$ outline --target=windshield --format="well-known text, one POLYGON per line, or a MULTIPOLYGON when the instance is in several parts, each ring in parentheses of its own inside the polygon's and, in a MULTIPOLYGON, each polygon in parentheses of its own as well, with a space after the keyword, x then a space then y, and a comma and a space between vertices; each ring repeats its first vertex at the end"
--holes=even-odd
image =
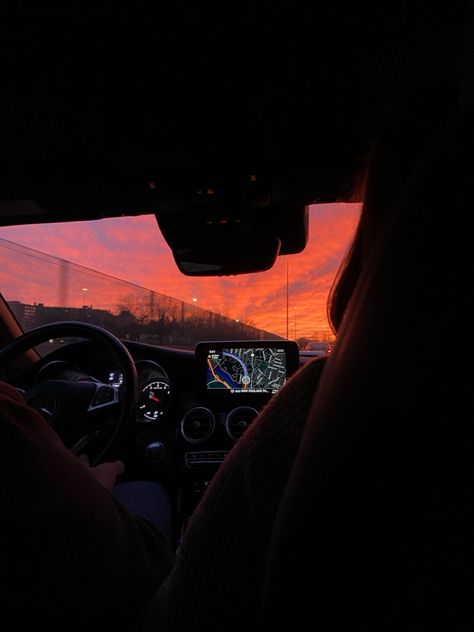
POLYGON ((123 339, 189 348, 201 340, 290 338, 298 341, 300 349, 305 349, 310 341, 333 341, 333 335, 328 324, 326 307, 329 290, 352 237, 359 217, 360 205, 339 203, 311 205, 309 216, 309 241, 303 253, 279 257, 271 271, 226 277, 189 277, 180 273, 152 215, 106 219, 95 221, 7 227, 0 229, 1 290, 21 326, 26 330, 51 322, 62 320, 79 320, 101 325, 123 339))

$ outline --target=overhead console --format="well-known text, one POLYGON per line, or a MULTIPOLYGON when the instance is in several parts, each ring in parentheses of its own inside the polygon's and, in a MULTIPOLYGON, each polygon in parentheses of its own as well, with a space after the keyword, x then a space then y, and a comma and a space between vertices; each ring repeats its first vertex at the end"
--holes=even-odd
POLYGON ((167 191, 161 190, 156 218, 161 231, 172 251, 176 264, 182 273, 189 276, 224 276, 268 270, 274 265, 277 256, 301 252, 305 248, 308 237, 308 202, 298 191, 293 174, 273 175, 251 172, 230 175, 212 176, 206 175, 196 176, 180 188, 178 194, 171 188, 167 191))

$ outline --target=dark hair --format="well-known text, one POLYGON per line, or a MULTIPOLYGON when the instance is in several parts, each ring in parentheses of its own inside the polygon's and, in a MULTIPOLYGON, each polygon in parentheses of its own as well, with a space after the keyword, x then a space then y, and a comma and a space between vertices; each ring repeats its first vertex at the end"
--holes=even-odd
POLYGON ((369 145, 365 166, 357 178, 353 190, 353 198, 358 201, 362 200, 362 207, 358 225, 351 245, 339 269, 329 294, 328 307, 328 319, 333 331, 337 333, 367 257, 393 208, 398 202, 414 168, 430 140, 458 109, 458 83, 455 77, 450 76, 428 80, 407 91, 402 98, 397 99, 395 106, 387 110, 383 120, 369 145))

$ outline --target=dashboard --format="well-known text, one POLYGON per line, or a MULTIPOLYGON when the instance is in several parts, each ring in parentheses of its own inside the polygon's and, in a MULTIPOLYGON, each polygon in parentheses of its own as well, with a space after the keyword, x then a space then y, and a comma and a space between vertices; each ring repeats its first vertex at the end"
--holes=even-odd
MULTIPOLYGON (((131 479, 153 480, 163 484, 170 494, 174 507, 176 523, 183 524, 192 512, 211 479, 235 443, 252 423, 268 400, 275 395, 304 360, 300 356, 296 342, 284 340, 262 341, 202 341, 192 349, 185 350, 129 341, 123 341, 136 365, 139 393, 134 436, 125 459, 125 477, 131 479)), ((59 375, 66 376, 75 369, 113 388, 119 394, 123 384, 123 376, 113 360, 93 341, 82 340, 61 346, 42 358, 40 370, 36 369, 35 379, 53 379, 59 375)))

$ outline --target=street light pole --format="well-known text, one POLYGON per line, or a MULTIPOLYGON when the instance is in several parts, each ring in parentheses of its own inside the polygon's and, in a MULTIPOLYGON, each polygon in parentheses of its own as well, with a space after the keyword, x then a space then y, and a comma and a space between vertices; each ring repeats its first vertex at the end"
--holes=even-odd
POLYGON ((289 260, 287 256, 286 261, 286 337, 288 340, 289 336, 289 260))

